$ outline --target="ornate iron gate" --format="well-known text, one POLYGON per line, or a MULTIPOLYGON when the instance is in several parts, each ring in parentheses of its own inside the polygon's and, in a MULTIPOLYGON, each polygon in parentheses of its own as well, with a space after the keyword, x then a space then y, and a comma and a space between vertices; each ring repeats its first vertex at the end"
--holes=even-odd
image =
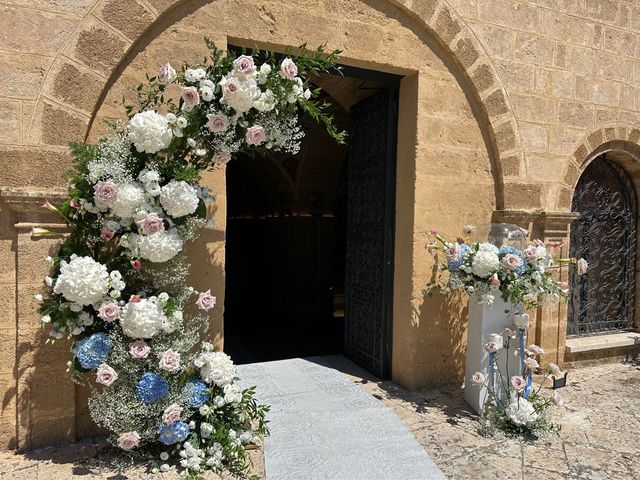
POLYGON ((351 107, 350 116, 348 167, 347 246, 345 276, 345 355, 381 378, 388 378, 390 374, 391 323, 393 276, 393 236, 395 201, 395 156, 397 88, 388 87, 351 107))
POLYGON ((569 277, 570 291, 568 336, 583 336, 630 329, 634 327, 636 240, 637 214, 635 190, 626 172, 618 165, 601 156, 590 164, 580 178, 573 197, 572 210, 580 213, 580 217, 571 224, 571 256, 586 259, 589 264, 588 274, 583 279, 572 269, 569 277))

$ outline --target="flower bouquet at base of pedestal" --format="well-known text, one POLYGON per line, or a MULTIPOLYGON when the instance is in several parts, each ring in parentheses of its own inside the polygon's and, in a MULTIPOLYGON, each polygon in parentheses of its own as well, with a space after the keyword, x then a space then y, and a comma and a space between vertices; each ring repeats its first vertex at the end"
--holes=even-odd
POLYGON ((540 367, 535 357, 543 353, 543 349, 534 344, 526 345, 526 331, 529 321, 528 314, 516 314, 513 319, 515 329, 505 328, 502 332, 488 335, 482 348, 489 354, 489 375, 477 372, 472 376, 472 385, 465 388, 474 388, 487 387, 489 394, 481 421, 483 433, 491 434, 499 429, 508 435, 520 435, 533 438, 552 432, 559 432, 560 427, 553 423, 550 407, 563 405, 563 399, 557 391, 547 394, 542 390, 542 386, 549 376, 559 377, 564 374, 556 364, 550 362, 539 385, 533 384, 533 375, 540 367), (507 375, 509 361, 519 363, 518 368, 520 375, 507 375), (500 362, 501 357, 506 357, 506 362, 500 362))
MULTIPOLYGON (((69 228, 57 256, 46 258, 52 273, 45 278, 45 292, 36 295, 43 324, 51 326, 49 342, 65 338, 73 341, 69 370, 76 380, 90 386, 89 409, 94 422, 110 431, 110 442, 130 459, 152 459, 151 470, 165 472, 177 468, 183 478, 201 478, 206 470, 246 478, 250 465, 246 449, 268 434, 265 416, 269 408, 255 400, 255 387, 241 389, 232 360, 208 343, 200 343, 209 326, 209 313, 217 301, 210 291, 198 291, 187 285, 189 266, 183 247, 205 227, 214 198, 199 182, 202 170, 223 168, 239 152, 257 157, 267 152, 297 153, 304 133, 298 116, 302 112, 325 126, 329 136, 342 143, 345 134, 336 130, 318 89, 310 89, 305 76, 333 71, 337 52, 327 53, 321 48, 309 53, 302 45, 300 55, 281 58, 270 52, 252 52, 238 56, 220 51, 210 41, 211 57, 196 65, 184 65, 178 73, 168 63, 144 85, 137 86, 139 107, 126 107, 128 118, 126 129, 113 124, 114 134, 93 145, 72 145, 75 167, 70 174, 69 198, 56 207, 45 200, 43 207, 62 216, 69 228), (181 96, 177 103, 168 98, 171 89, 181 96)), ((47 229, 33 228, 32 237, 52 235, 47 229)))

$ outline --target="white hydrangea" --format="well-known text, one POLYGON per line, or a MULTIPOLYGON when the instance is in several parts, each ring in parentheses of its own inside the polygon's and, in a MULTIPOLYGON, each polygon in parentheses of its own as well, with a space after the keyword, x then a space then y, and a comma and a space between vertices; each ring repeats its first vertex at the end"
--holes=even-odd
POLYGON ((480 249, 473 258, 472 267, 473 274, 481 278, 487 278, 497 271, 500 265, 500 261, 497 254, 487 250, 480 249))
POLYGON ((144 189, 136 182, 130 182, 118 185, 118 195, 115 201, 110 205, 111 211, 114 215, 123 218, 134 218, 137 209, 146 202, 144 189))
POLYGON ((207 383, 212 383, 220 387, 231 384, 233 382, 236 372, 235 366, 229 356, 222 352, 204 352, 195 358, 193 362, 196 367, 200 369, 201 378, 207 383))
POLYGON ((535 410, 533 404, 524 398, 519 398, 513 396, 509 404, 505 410, 505 412, 509 419, 515 424, 521 426, 526 426, 530 425, 537 420, 538 414, 535 410))
POLYGON ((151 235, 136 236, 136 244, 138 253, 140 257, 155 263, 160 263, 169 261, 183 249, 183 241, 175 229, 159 231, 151 235))
POLYGON ((132 338, 150 338, 160 332, 163 324, 167 320, 162 307, 155 296, 148 299, 141 299, 136 302, 130 302, 122 308, 121 315, 121 326, 124 334, 132 338))
POLYGON ((134 145, 138 152, 155 153, 169 146, 173 136, 171 126, 165 117, 152 110, 148 110, 136 114, 131 118, 128 124, 128 138, 134 145))
POLYGON ((169 216, 176 218, 192 214, 197 210, 199 201, 196 189, 185 181, 181 181, 171 180, 167 185, 163 186, 160 196, 160 203, 169 216))
POLYGON ((110 278, 106 266, 87 256, 83 257, 73 256, 69 262, 62 260, 60 264, 60 274, 57 279, 53 291, 62 295, 69 301, 82 305, 89 305, 94 304, 102 300, 107 293, 110 287, 110 278))

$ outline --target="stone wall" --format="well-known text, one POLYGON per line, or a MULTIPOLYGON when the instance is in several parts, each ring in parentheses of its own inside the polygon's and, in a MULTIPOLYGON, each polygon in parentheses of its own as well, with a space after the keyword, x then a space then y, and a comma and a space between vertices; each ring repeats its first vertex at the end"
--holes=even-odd
MULTIPOLYGON (((393 378, 411 388, 460 381, 464 363, 465 321, 464 299, 422 298, 421 290, 432 274, 432 263, 424 251, 426 229, 436 228, 449 236, 459 235, 463 225, 507 218, 547 238, 566 238, 572 190, 588 156, 606 141, 622 149, 638 143, 640 56, 640 9, 634 1, 590 0, 324 0, 320 1, 208 0, 5 0, 0 8, 0 183, 4 196, 0 206, 2 270, 0 276, 3 310, 0 319, 0 353, 5 361, 0 369, 0 442, 3 447, 25 449, 91 432, 84 407, 84 393, 63 379, 67 345, 47 348, 30 299, 43 271, 39 260, 55 247, 48 242, 29 242, 28 222, 51 220, 39 216, 35 198, 50 195, 63 184, 62 172, 71 164, 65 145, 70 141, 94 140, 103 131, 102 118, 123 119, 120 99, 133 97, 136 84, 166 61, 177 64, 203 56, 205 34, 219 43, 277 48, 306 42, 344 49, 345 64, 406 75, 402 83, 399 128, 393 355, 393 378)), ((195 282, 217 292, 221 306, 224 293, 224 224, 226 219, 224 168, 219 168, 205 178, 219 196, 211 215, 217 222, 193 248, 195 282)), ((537 312, 532 334, 549 349, 551 359, 562 361, 566 311, 561 308, 537 312)), ((222 342, 222 308, 218 308, 211 323, 218 345, 222 342)))

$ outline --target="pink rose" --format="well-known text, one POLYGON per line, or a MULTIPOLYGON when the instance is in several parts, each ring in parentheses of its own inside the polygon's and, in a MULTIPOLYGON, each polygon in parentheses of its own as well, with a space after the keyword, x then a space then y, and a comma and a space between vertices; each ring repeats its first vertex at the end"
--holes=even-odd
POLYGON ((160 359, 159 364, 159 368, 166 371, 173 372, 177 371, 180 366, 180 354, 170 349, 163 353, 160 359))
POLYGON ((532 344, 528 346, 527 350, 533 355, 539 355, 545 352, 544 351, 541 347, 540 347, 535 344, 532 344))
POLYGON ((235 70, 245 75, 249 75, 253 73, 255 69, 255 65, 254 61, 252 57, 247 55, 241 55, 233 62, 235 70))
POLYGON ((170 424, 179 421, 183 408, 176 404, 172 404, 165 409, 162 416, 162 421, 166 424, 170 424))
POLYGON ((247 129, 245 137, 246 141, 248 145, 260 145, 266 141, 266 133, 263 127, 259 125, 255 125, 247 129))
POLYGON ((114 236, 114 232, 110 230, 106 229, 104 229, 101 233, 101 235, 100 236, 102 240, 107 241, 111 240, 114 236))
POLYGON ((461 252, 460 247, 458 243, 449 243, 446 252, 446 258, 449 260, 457 260, 459 257, 461 252))
POLYGON ((169 63, 165 63, 161 68, 158 74, 158 81, 161 83, 166 85, 171 83, 175 80, 177 76, 176 72, 169 63))
POLYGON ((151 350, 149 346, 145 341, 141 340, 137 340, 129 344, 129 352, 132 358, 138 359, 142 359, 147 358, 151 350))
POLYGON ((555 406, 560 407, 564 405, 564 402, 560 394, 555 390, 554 390, 551 395, 551 399, 555 406))
POLYGON ((234 96, 239 92, 240 88, 240 84, 238 79, 233 77, 225 78, 219 83, 222 87, 223 92, 223 96, 234 96))
POLYGON ((291 80, 295 78, 298 73, 297 67, 291 58, 286 58, 282 61, 280 69, 280 73, 282 77, 291 80))
POLYGON ((536 246, 532 245, 530 245, 524 250, 524 254, 528 260, 535 260, 538 256, 538 250, 536 246))
POLYGON ((480 385, 484 384, 486 379, 484 375, 480 372, 477 372, 472 375, 472 382, 476 385, 480 385))
POLYGON ((140 440, 140 436, 136 431, 127 432, 122 434, 118 437, 117 442, 118 447, 124 450, 130 450, 139 446, 140 440))
POLYGON ((522 260, 518 255, 514 254, 507 254, 503 259, 502 261, 504 265, 508 268, 512 270, 514 270, 521 266, 522 266, 522 260))
POLYGON ((144 235, 151 235, 159 231, 165 230, 163 219, 159 217, 156 213, 150 213, 143 219, 136 222, 144 235))
POLYGON ((131 295, 129 301, 131 303, 136 303, 140 302, 141 298, 139 295, 131 295))
POLYGON ((497 274, 494 273, 491 278, 491 284, 494 286, 500 286, 501 282, 497 274))
POLYGON ((548 366, 548 370, 551 375, 557 377, 559 377, 563 375, 562 371, 558 365, 554 363, 549 363, 548 366))
POLYGON ((219 164, 227 164, 231 159, 231 155, 230 155, 226 153, 223 153, 219 154, 215 154, 213 158, 213 162, 219 164))
POLYGON ((527 383, 525 379, 523 377, 519 376, 513 376, 511 379, 511 383, 514 388, 519 392, 523 391, 526 387, 527 383))
POLYGON ((141 266, 141 261, 138 259, 136 259, 131 261, 132 268, 135 270, 140 270, 141 266))
POLYGON ((120 317, 120 308, 117 304, 113 303, 106 303, 102 304, 99 310, 98 317, 107 322, 112 322, 120 317))
POLYGON ((96 199, 105 204, 111 204, 116 200, 118 192, 118 187, 114 182, 110 181, 99 181, 94 187, 94 192, 96 199))
POLYGON ((525 365, 530 369, 535 369, 539 367, 539 363, 533 358, 529 358, 525 359, 525 365))
POLYGON ((184 87, 182 90, 182 94, 181 96, 184 102, 187 107, 192 108, 200 103, 200 99, 198 91, 196 87, 191 86, 189 87, 184 87))
POLYGON ((584 258, 580 258, 577 262, 577 272, 579 276, 581 276, 587 273, 588 269, 588 263, 584 258))
POLYGON ((206 125, 212 133, 217 133, 224 132, 229 125, 229 120, 227 116, 223 114, 220 113, 216 114, 208 114, 207 117, 208 121, 206 125))
POLYGON ((201 310, 208 311, 215 307, 216 302, 216 298, 210 294, 210 290, 205 291, 207 292, 200 293, 198 300, 197 299, 196 304, 201 310))
POLYGON ((118 379, 118 375, 115 370, 106 363, 102 363, 98 368, 96 374, 96 382, 102 384, 106 386, 110 386, 118 379))

